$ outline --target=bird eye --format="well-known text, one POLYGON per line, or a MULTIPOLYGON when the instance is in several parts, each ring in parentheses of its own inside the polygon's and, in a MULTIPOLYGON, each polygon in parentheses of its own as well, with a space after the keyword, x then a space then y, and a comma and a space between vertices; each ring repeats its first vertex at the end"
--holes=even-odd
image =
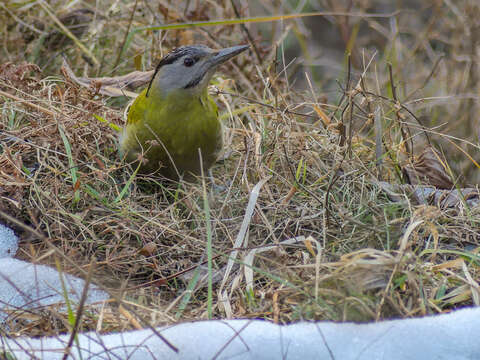
POLYGON ((191 67, 193 64, 194 66, 195 60, 192 58, 188 57, 184 59, 184 65, 187 67, 191 67))

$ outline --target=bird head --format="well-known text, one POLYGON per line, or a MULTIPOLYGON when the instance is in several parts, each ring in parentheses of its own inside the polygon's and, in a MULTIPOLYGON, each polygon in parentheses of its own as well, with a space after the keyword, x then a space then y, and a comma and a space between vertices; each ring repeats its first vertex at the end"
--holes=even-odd
POLYGON ((149 85, 146 95, 147 97, 152 93, 162 96, 166 96, 173 91, 184 91, 185 93, 200 94, 207 86, 211 78, 218 66, 240 53, 246 50, 249 46, 243 45, 226 48, 219 50, 215 50, 203 45, 191 45, 177 48, 168 53, 159 63, 156 68, 149 85))

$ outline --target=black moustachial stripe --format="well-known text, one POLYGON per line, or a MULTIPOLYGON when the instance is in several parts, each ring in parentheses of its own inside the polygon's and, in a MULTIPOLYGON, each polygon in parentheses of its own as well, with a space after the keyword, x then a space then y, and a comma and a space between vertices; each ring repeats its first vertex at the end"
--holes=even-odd
MULTIPOLYGON (((153 81, 158 72, 162 66, 174 63, 177 59, 184 57, 185 55, 189 55, 197 57, 205 53, 202 49, 203 45, 199 45, 195 46, 184 46, 174 49, 161 59, 156 68, 147 88, 146 97, 147 97, 153 81)), ((200 82, 203 76, 199 79, 195 79, 190 82, 185 88, 189 87, 194 86, 200 82)))
POLYGON ((201 73, 200 76, 199 76, 195 78, 187 84, 184 88, 185 89, 187 89, 195 86, 199 84, 200 82, 204 77, 206 73, 204 72, 205 73, 201 73))

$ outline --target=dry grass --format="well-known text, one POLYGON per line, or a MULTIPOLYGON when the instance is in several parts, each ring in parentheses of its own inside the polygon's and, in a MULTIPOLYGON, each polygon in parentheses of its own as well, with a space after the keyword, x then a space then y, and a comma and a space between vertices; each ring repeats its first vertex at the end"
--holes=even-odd
MULTIPOLYGON (((425 39, 443 40, 444 33, 439 24, 455 20, 444 18, 451 11, 446 4, 433 6, 438 22, 423 23, 407 12, 396 15, 397 27, 416 26, 416 34, 400 36, 390 28, 386 45, 374 58, 366 43, 354 42, 357 54, 362 60, 361 45, 367 47, 359 68, 344 66, 347 71, 336 94, 298 90, 274 62, 275 48, 257 38, 256 42, 261 65, 253 54, 242 56, 223 67, 214 84, 222 91, 216 96, 228 129, 225 158, 213 167, 213 178, 205 178, 206 197, 202 181, 165 186, 159 179, 136 177, 130 184, 131 168, 117 158, 117 133, 108 123, 121 126, 124 101, 108 99, 59 77, 43 75, 59 68, 56 57, 42 70, 24 63, 23 54, 12 45, 21 35, 12 31, 4 40, 0 73, 0 211, 15 217, 26 226, 8 222, 19 234, 23 244, 17 257, 54 265, 58 258, 64 271, 82 276, 94 263, 93 280, 109 288, 116 297, 99 317, 94 311, 84 314, 83 329, 120 330, 142 326, 208 318, 208 291, 201 281, 189 299, 185 272, 206 261, 207 241, 212 240, 213 267, 219 280, 213 284, 213 317, 262 318, 284 323, 302 319, 362 321, 436 313, 479 302, 479 211, 461 202, 450 209, 411 202, 407 196, 401 201, 390 200, 377 181, 404 182, 400 169, 428 141, 413 114, 422 115, 428 97, 445 95, 442 80, 463 69, 449 65, 455 55, 448 53, 433 77, 435 57, 425 39), (378 109, 377 131, 382 133, 381 142, 375 140, 374 113, 378 109), (385 58, 392 61, 392 78, 385 66, 385 58), (228 307, 219 301, 219 289, 226 296, 228 307), (27 226, 43 234, 42 238, 26 230, 27 226), (258 199, 251 198, 253 189, 259 189, 258 199), (226 272, 226 264, 240 264, 226 272), (52 248, 46 238, 58 249, 45 256, 52 248), (400 102, 415 89, 408 102, 400 102), (249 283, 249 268, 253 274, 253 283, 249 283), (412 138, 416 146, 407 146, 412 138)), ((207 8, 198 2, 185 13, 166 1, 158 12, 139 2, 131 22, 134 1, 97 10, 116 19, 117 28, 98 18, 84 40, 101 65, 91 68, 82 59, 82 51, 73 45, 66 52, 77 73, 85 69, 89 76, 122 74, 136 67, 150 69, 163 51, 181 43, 200 42, 216 47, 244 43, 246 35, 240 26, 139 33, 118 63, 116 57, 129 26, 236 17, 230 2, 207 8)), ((55 334, 69 327, 65 318, 55 312, 42 312, 33 323, 12 324, 12 334, 55 334)), ((11 9, 17 20, 0 8, 0 18, 9 18, 6 26, 16 30, 20 17, 25 22, 46 13, 38 6, 33 9, 11 9)), ((433 116, 424 126, 429 127, 436 121, 442 123, 457 112, 447 103, 427 103, 433 116)), ((282 29, 301 35, 304 23, 298 20, 282 29)), ((446 138, 438 128, 428 131, 435 144, 446 138)), ((370 19, 364 20, 378 33, 386 21, 370 19)), ((346 25, 337 16, 338 26, 352 32, 359 18, 346 25)), ((26 56, 36 61, 35 42, 30 44, 26 56)), ((454 169, 473 164, 462 152, 464 158, 454 169)), ((249 8, 242 8, 240 16, 249 16, 249 8)), ((462 1, 466 8, 474 2, 462 1)), ((468 151, 467 142, 458 141, 468 151)))

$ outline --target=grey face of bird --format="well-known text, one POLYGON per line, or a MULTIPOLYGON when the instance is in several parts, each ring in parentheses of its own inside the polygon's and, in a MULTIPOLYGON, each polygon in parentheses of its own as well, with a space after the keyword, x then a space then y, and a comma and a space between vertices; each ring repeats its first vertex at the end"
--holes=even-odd
POLYGON ((190 46, 184 46, 173 50, 164 57, 158 65, 153 76, 147 92, 147 97, 152 92, 161 92, 155 95, 167 96, 171 91, 180 90, 193 95, 201 93, 207 86, 212 76, 219 65, 230 59, 240 53, 248 49, 249 45, 237 46, 219 50, 215 50, 203 45, 194 45, 190 46))

